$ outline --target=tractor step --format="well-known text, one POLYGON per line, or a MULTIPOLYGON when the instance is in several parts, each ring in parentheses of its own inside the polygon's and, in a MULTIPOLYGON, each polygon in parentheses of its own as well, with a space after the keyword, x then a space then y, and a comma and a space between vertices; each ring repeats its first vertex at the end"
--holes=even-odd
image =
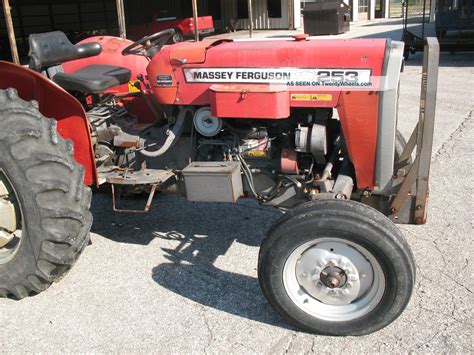
POLYGON ((108 173, 106 177, 106 182, 113 185, 150 185, 154 184, 161 185, 176 175, 172 171, 164 170, 148 169, 144 169, 139 171, 127 170, 119 170, 108 173))
POLYGON ((139 171, 125 170, 119 170, 108 172, 105 178, 107 183, 111 184, 112 194, 112 200, 113 210, 116 212, 139 213, 147 213, 150 209, 153 198, 158 187, 160 187, 174 177, 176 176, 172 171, 151 169, 144 169, 139 171), (144 210, 117 209, 116 202, 115 185, 124 186, 131 186, 146 185, 150 186, 150 191, 144 210))

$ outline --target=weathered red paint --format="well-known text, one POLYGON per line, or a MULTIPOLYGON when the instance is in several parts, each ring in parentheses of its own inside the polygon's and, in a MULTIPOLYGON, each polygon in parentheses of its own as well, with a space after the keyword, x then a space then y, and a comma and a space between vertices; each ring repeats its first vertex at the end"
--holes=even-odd
MULTIPOLYGON (((213 83, 186 83, 183 69, 188 68, 240 68, 294 68, 369 69, 374 80, 372 86, 362 90, 350 90, 346 88, 324 91, 319 87, 315 89, 308 87, 303 90, 293 87, 287 87, 288 103, 289 107, 332 107, 337 108, 350 157, 355 167, 358 188, 374 188, 374 177, 378 121, 378 92, 374 91, 377 86, 377 78, 381 76, 386 46, 386 39, 352 39, 348 40, 280 41, 259 41, 238 42, 224 41, 205 41, 197 43, 185 43, 163 48, 160 53, 154 56, 147 70, 152 89, 158 100, 163 104, 196 105, 213 105, 211 95, 215 97, 210 88, 213 83), (307 102, 290 99, 292 94, 323 94, 332 95, 329 100, 307 102), (165 87, 156 85, 157 75, 171 75, 172 85, 165 87)), ((260 100, 246 107, 247 112, 257 111, 260 117, 266 116, 261 111, 263 106, 272 107, 260 100)), ((253 84, 245 84, 243 90, 252 91, 253 84)), ((267 118, 278 118, 269 109, 267 118)), ((237 110, 234 116, 239 117, 237 110)), ((269 100, 274 99, 268 95, 269 100)))
POLYGON ((63 138, 71 140, 74 144, 74 159, 85 168, 85 173, 84 182, 88 185, 92 185, 97 183, 97 174, 90 133, 89 122, 82 106, 75 98, 58 86, 40 74, 31 70, 8 62, 0 61, 0 89, 15 88, 22 99, 27 100, 37 100, 40 112, 45 116, 57 120, 57 128, 59 133, 63 138))
POLYGON ((379 97, 378 92, 353 91, 351 92, 342 92, 337 106, 345 141, 351 161, 352 161, 355 169, 357 180, 357 186, 361 189, 372 189, 375 183, 374 174, 375 169, 376 149, 378 125, 378 101, 379 97))
POLYGON ((210 102, 212 115, 224 118, 226 117, 231 118, 237 115, 240 118, 266 118, 271 117, 277 119, 285 119, 289 117, 290 113, 287 90, 286 87, 270 87, 267 85, 252 85, 251 87, 247 85, 231 85, 215 84, 210 87, 210 102))

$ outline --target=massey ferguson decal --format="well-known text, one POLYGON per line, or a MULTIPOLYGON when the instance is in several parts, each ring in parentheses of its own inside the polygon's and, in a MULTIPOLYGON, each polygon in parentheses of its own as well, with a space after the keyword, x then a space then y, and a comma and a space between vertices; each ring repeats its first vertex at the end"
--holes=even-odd
POLYGON ((337 69, 315 68, 210 68, 200 68, 183 68, 186 82, 191 83, 237 83, 260 84, 280 84, 290 86, 371 86, 371 69, 337 69))

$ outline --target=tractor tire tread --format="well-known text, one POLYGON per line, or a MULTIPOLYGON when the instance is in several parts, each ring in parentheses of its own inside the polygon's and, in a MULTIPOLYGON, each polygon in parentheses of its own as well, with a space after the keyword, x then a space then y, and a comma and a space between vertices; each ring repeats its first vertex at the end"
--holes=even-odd
MULTIPOLYGON (((20 185, 29 191, 19 191, 15 190, 23 208, 22 212, 30 222, 22 233, 22 245, 27 242, 32 252, 28 254, 22 253, 21 258, 31 258, 21 270, 11 270, 10 262, 0 266, 0 296, 21 299, 33 294, 40 293, 64 276, 76 261, 88 243, 92 221, 92 216, 89 210, 92 196, 90 188, 84 185, 84 168, 73 159, 73 142, 64 139, 58 134, 56 120, 45 118, 38 110, 38 103, 34 101, 27 102, 20 98, 15 89, 10 88, 6 90, 0 90, 0 132, 8 134, 0 134, 0 150, 4 158, 0 159, 0 163, 9 161, 16 166, 10 177, 13 186, 20 185), (8 272, 15 275, 6 278, 8 272), (30 213, 24 209, 33 209, 30 213)), ((20 258, 19 251, 15 258, 20 258)))

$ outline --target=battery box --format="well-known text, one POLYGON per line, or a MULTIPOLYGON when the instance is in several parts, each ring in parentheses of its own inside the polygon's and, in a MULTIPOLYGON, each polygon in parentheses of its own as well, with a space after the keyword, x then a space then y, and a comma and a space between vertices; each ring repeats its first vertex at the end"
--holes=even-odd
POLYGON ((242 177, 240 171, 240 163, 236 162, 201 162, 197 161, 191 163, 181 171, 184 177, 187 197, 188 200, 198 202, 236 202, 243 193, 242 177))

